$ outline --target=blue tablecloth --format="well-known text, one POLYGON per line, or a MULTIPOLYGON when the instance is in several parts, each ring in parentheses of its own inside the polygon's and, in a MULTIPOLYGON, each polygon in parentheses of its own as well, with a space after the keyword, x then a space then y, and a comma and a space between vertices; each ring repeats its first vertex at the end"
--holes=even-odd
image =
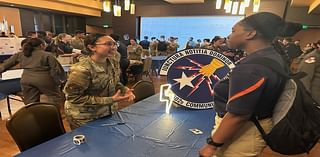
POLYGON ((97 120, 70 132, 21 153, 16 156, 21 157, 55 157, 59 156, 72 157, 100 157, 104 156, 109 157, 192 157, 198 156, 198 150, 205 142, 206 137, 210 135, 214 120, 214 110, 195 110, 184 108, 173 108, 170 115, 165 114, 165 104, 159 102, 159 94, 146 99, 118 112, 120 114, 115 114, 109 117, 97 120), (83 134, 86 138, 86 142, 79 146, 73 144, 72 139, 76 134, 83 134), (204 133, 201 135, 197 135, 188 130, 193 128, 200 129, 204 133), (121 125, 121 121, 126 123, 121 125))
POLYGON ((1 80, 0 78, 0 99, 3 99, 7 97, 8 95, 16 93, 20 91, 21 91, 20 78, 14 78, 16 79, 1 80))
POLYGON ((13 55, 0 55, 0 63, 1 63, 12 56, 13 55))
POLYGON ((167 56, 154 56, 150 57, 152 58, 152 63, 151 68, 154 73, 155 71, 157 76, 160 70, 160 68, 164 61, 166 60, 167 56))

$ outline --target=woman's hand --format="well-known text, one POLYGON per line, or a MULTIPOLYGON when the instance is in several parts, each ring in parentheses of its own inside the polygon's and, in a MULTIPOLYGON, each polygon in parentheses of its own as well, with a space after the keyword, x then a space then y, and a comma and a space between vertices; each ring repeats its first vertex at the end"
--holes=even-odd
POLYGON ((116 93, 116 94, 113 95, 112 98, 114 102, 127 101, 129 100, 130 95, 126 94, 122 95, 124 94, 121 94, 121 92, 119 89, 116 93))
POLYGON ((217 148, 211 145, 207 144, 205 145, 200 149, 199 153, 199 157, 213 157, 211 156, 215 155, 216 150, 217 148))
POLYGON ((121 90, 118 90, 115 95, 112 96, 112 98, 114 102, 127 101, 131 101, 135 99, 135 97, 132 91, 133 91, 133 90, 126 87, 125 92, 123 93, 121 93, 121 90))
POLYGON ((135 99, 135 95, 133 93, 133 89, 129 89, 128 87, 125 87, 125 95, 129 95, 129 97, 128 101, 133 101, 135 99))

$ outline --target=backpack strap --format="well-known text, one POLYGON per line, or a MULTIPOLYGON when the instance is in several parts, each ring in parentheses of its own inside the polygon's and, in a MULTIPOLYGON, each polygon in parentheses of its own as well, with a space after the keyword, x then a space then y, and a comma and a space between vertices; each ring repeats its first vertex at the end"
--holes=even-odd
MULTIPOLYGON (((265 57, 260 57, 262 58, 257 58, 249 62, 243 64, 255 64, 262 65, 269 68, 270 69, 275 72, 279 75, 285 79, 289 79, 290 78, 289 73, 288 67, 284 68, 276 61, 273 59, 265 57)), ((268 141, 267 137, 268 137, 266 133, 260 124, 256 116, 254 115, 252 115, 250 119, 255 125, 261 134, 263 139, 268 143, 267 141, 268 141)))
POLYGON ((268 142, 267 138, 267 135, 262 127, 259 122, 257 118, 253 115, 252 115, 250 119, 255 125, 260 133, 265 142, 268 143, 267 140, 268 142))

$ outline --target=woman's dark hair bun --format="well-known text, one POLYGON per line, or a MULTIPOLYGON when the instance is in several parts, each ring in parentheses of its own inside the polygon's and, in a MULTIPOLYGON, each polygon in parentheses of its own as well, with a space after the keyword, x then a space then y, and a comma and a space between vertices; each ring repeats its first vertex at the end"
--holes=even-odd
POLYGON ((297 23, 287 22, 286 22, 279 16, 273 13, 267 12, 261 12, 249 16, 243 19, 240 23, 242 23, 250 28, 250 27, 254 29, 258 32, 266 39, 271 41, 275 39, 277 37, 288 37, 292 36, 302 29, 302 25, 297 23))
POLYGON ((43 39, 37 38, 31 38, 27 40, 26 40, 24 45, 23 46, 23 50, 24 56, 29 57, 33 54, 32 53, 35 49, 35 48, 40 46, 40 45, 45 43, 43 39))

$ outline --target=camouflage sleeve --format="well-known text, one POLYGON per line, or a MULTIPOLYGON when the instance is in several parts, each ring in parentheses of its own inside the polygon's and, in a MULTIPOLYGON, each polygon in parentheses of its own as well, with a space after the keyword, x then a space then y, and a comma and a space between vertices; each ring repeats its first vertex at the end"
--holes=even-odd
POLYGON ((138 46, 135 53, 138 55, 141 55, 143 50, 143 49, 139 44, 138 46))
POLYGON ((19 59, 20 59, 19 55, 23 55, 21 51, 20 53, 17 53, 12 56, 8 59, 4 61, 4 63, 0 65, 0 73, 1 73, 18 64, 19 63, 19 59))
POLYGON ((115 90, 116 88, 116 91, 120 90, 122 92, 120 93, 125 93, 127 89, 126 86, 125 86, 120 82, 119 81, 116 85, 115 90))
POLYGON ((61 65, 53 55, 49 55, 47 58, 48 63, 50 67, 50 74, 53 78, 55 82, 59 85, 67 79, 66 74, 62 66, 61 65))
POLYGON ((64 93, 66 94, 66 100, 70 102, 71 103, 76 104, 80 106, 91 105, 109 105, 113 103, 113 101, 112 97, 105 97, 89 95, 86 92, 86 91, 91 83, 91 75, 89 69, 86 68, 81 66, 76 66, 71 68, 71 71, 68 79, 64 89, 64 93))

